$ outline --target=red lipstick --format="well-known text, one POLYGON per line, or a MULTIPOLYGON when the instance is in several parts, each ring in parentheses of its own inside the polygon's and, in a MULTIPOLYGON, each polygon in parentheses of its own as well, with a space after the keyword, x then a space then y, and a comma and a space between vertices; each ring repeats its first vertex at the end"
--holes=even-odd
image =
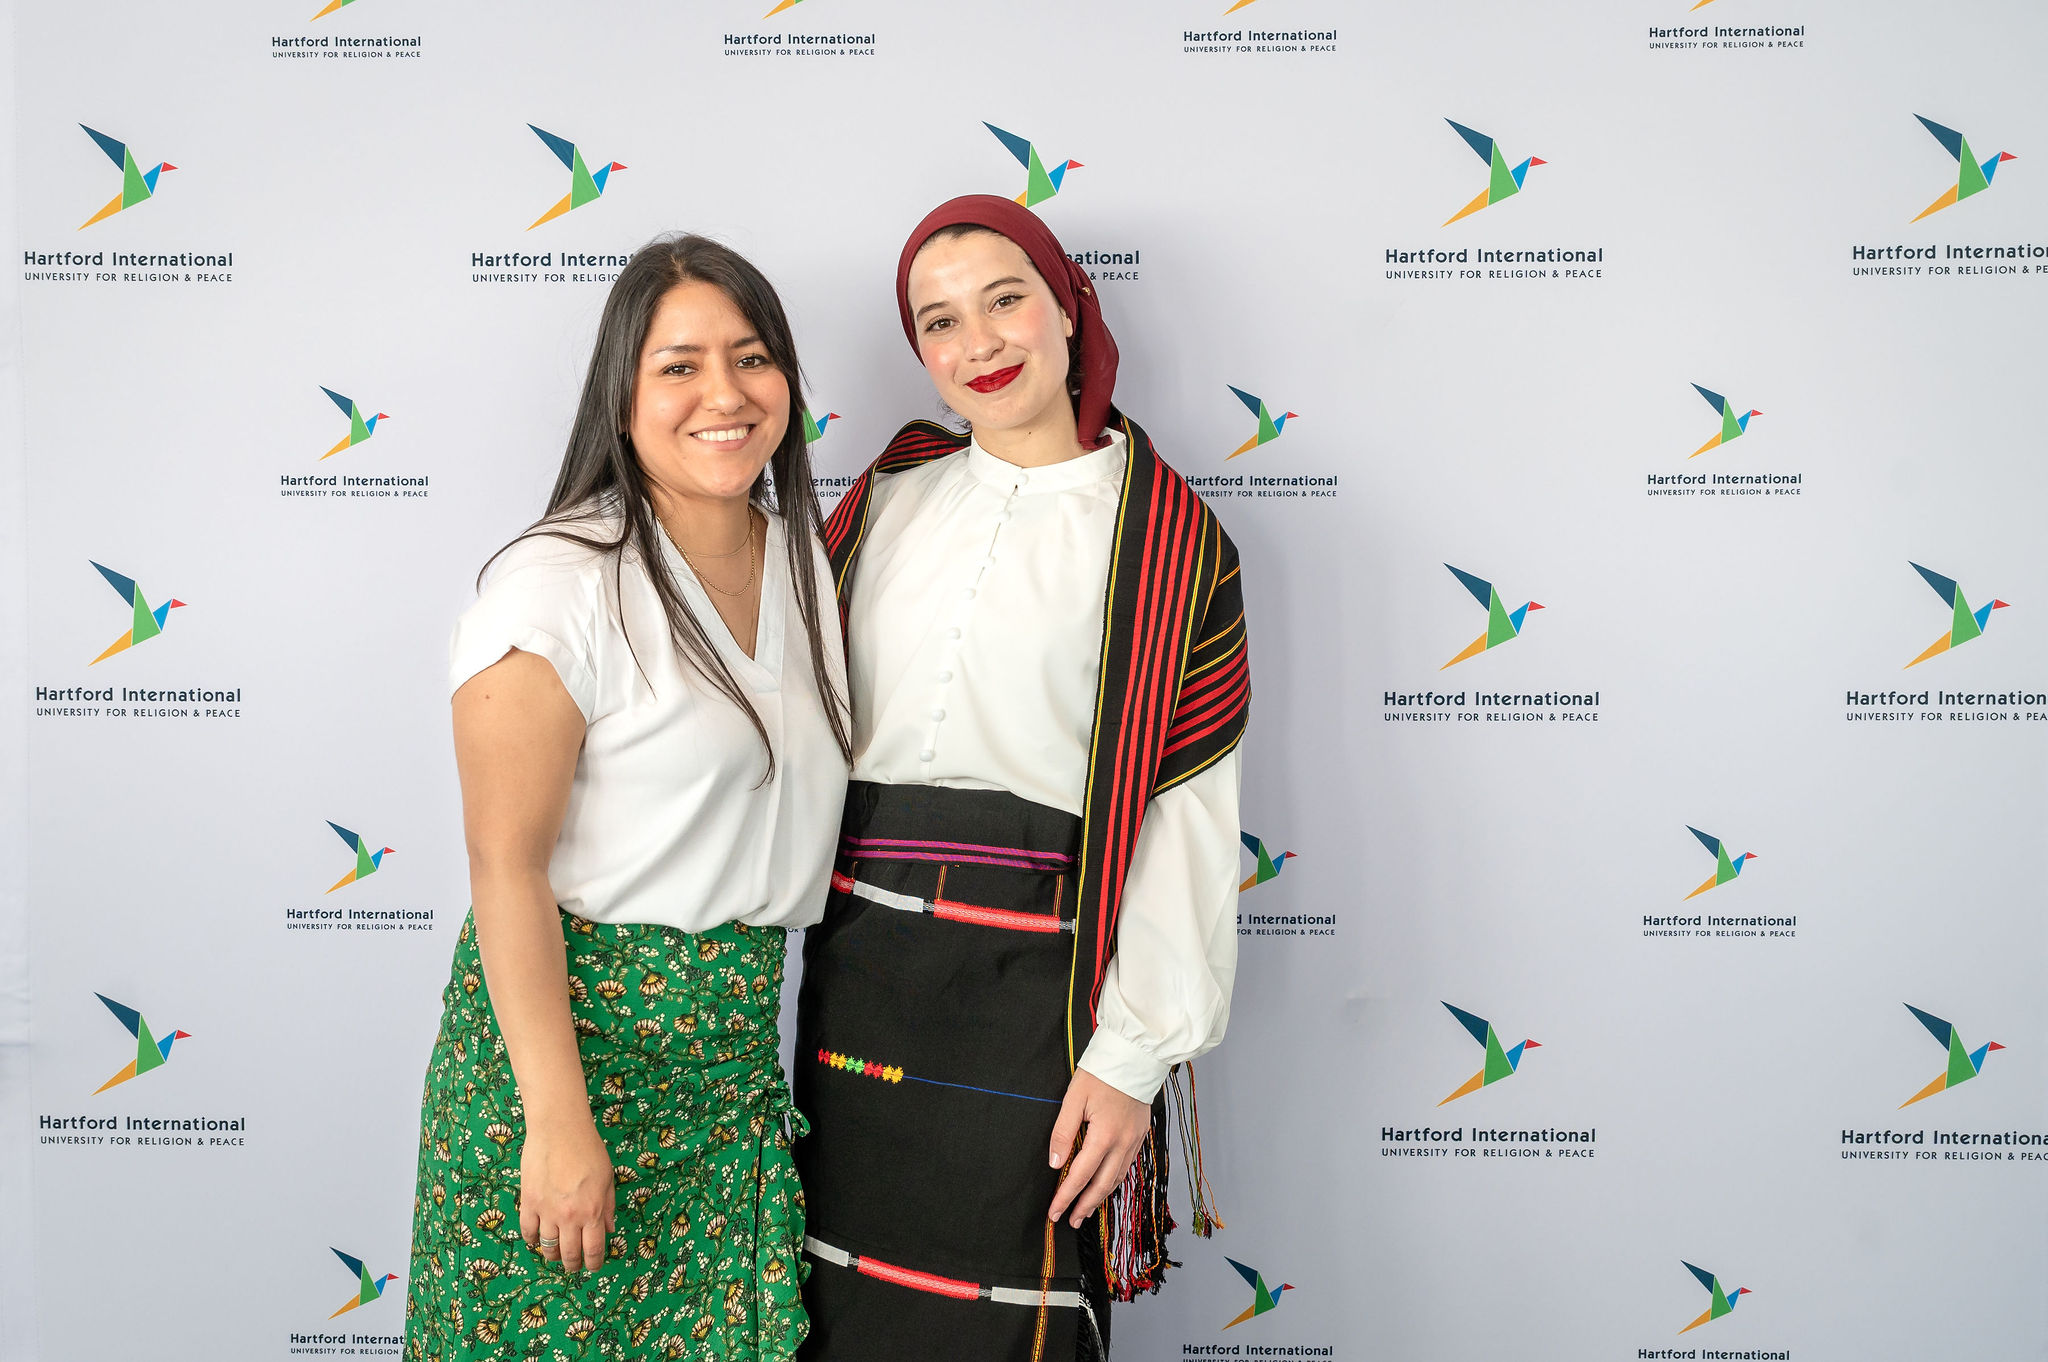
POLYGON ((1023 367, 1021 363, 969 380, 965 385, 979 393, 990 393, 1004 388, 1015 379, 1023 367))

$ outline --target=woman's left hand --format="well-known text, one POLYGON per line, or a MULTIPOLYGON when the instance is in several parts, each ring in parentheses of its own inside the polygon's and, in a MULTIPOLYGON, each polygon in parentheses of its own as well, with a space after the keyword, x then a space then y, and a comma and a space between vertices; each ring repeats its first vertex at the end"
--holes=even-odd
POLYGON ((1051 1137, 1050 1164, 1060 1168, 1072 1155, 1072 1162, 1051 1203, 1048 1219, 1057 1220, 1071 1209, 1071 1224, 1077 1228, 1100 1206, 1123 1179, 1150 1130, 1150 1106, 1131 1097, 1083 1069, 1075 1069, 1051 1137), (1074 1146, 1085 1125, 1085 1141, 1077 1152, 1074 1146))

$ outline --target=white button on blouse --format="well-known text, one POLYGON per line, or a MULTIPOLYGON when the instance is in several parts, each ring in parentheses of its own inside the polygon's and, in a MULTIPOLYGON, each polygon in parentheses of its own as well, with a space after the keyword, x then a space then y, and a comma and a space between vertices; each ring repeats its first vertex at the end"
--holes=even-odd
MULTIPOLYGON (((557 538, 537 535, 515 543, 494 562, 480 597, 459 619, 450 644, 450 692, 516 648, 549 659, 588 725, 548 875, 560 906, 594 922, 662 924, 697 933, 729 922, 796 927, 821 918, 848 776, 818 690, 789 571, 782 521, 769 514, 754 657, 741 652, 689 565, 662 535, 662 562, 764 723, 776 755, 776 778, 763 784, 765 757, 758 734, 744 713, 675 653, 655 585, 637 559, 620 565, 617 592, 609 557, 557 538)), ((828 673, 844 687, 840 628, 829 568, 815 541, 812 557, 828 673)), ((611 538, 618 522, 593 517, 585 522, 594 537, 611 538)))

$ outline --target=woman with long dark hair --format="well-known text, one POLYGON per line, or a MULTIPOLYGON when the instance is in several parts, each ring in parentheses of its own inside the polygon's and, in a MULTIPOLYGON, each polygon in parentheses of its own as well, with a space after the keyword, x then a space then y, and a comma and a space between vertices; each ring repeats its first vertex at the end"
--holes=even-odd
MULTIPOLYGON (((1193 1096, 1171 1073, 1221 1040, 1234 976, 1239 741, 1246 722, 1250 678, 1236 550, 1208 510, 1111 399, 1118 357, 1091 282, 1036 215, 1008 200, 974 195, 943 204, 914 229, 900 256, 896 291, 904 331, 944 403, 971 423, 971 435, 913 421, 847 493, 824 532, 849 630, 855 762, 830 905, 806 938, 797 1045, 797 1098, 814 1129, 797 1150, 807 1192, 809 1356, 830 1362, 936 1358, 1026 1362, 1106 1355, 1110 1301, 1157 1289, 1167 1267, 1165 1090, 1193 1096)), ((1189 1170, 1196 1233, 1209 1229, 1197 1154, 1189 1170)))
POLYGON ((842 648, 801 420, 801 374, 786 316, 770 284, 736 252, 686 235, 644 246, 621 273, 607 300, 564 461, 544 517, 496 556, 451 642, 450 686, 472 892, 425 1086, 407 1322, 412 1359, 695 1357, 779 1359, 792 1356, 807 1327, 798 1295, 804 1208, 789 1156, 795 1116, 777 1054, 785 928, 813 921, 821 908, 851 755, 842 648))

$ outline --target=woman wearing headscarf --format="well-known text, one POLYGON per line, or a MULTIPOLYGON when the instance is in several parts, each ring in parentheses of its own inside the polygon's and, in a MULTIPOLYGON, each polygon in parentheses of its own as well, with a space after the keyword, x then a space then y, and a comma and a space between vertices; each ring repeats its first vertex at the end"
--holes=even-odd
MULTIPOLYGON (((969 421, 970 435, 913 421, 848 492, 824 532, 849 633, 855 764, 827 916, 807 934, 797 1049, 796 1094, 815 1131, 797 1147, 808 1204, 810 1356, 841 1362, 909 1358, 1039 1359, 1107 1356, 1108 1300, 1156 1289, 1165 1267, 1167 1139, 1164 1094, 1171 1072, 1221 1040, 1235 965, 1239 767, 1250 685, 1237 554, 1211 513, 1111 401, 1118 356, 1092 284, 1036 216, 1007 199, 972 195, 942 205, 917 226, 901 253, 896 288, 904 330, 944 403, 969 421)), ((1209 1230, 1198 1159, 1189 1172, 1197 1234, 1209 1230)))

